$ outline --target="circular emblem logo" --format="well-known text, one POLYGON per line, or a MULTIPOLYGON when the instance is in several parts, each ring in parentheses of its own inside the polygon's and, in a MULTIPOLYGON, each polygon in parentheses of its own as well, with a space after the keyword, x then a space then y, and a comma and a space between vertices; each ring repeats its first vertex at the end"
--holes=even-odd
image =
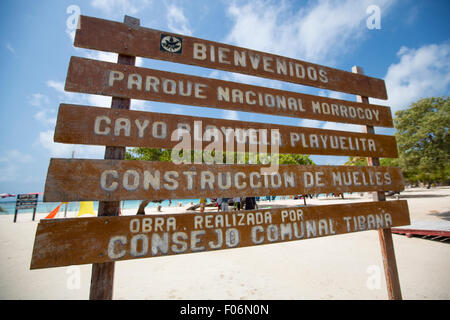
POLYGON ((164 51, 172 53, 181 53, 182 51, 182 39, 174 36, 166 35, 161 35, 160 48, 163 52, 164 51))

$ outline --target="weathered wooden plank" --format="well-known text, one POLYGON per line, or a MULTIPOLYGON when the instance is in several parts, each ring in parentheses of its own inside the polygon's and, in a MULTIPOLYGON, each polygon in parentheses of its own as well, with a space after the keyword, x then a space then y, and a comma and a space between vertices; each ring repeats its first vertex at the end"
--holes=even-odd
POLYGON ((131 66, 127 66, 106 62, 76 57, 72 57, 69 66, 65 87, 66 91, 115 96, 119 97, 215 108, 319 120, 388 127, 393 127, 391 112, 389 107, 347 101, 256 86, 214 79, 131 66))
POLYGON ((103 160, 51 159, 48 171, 43 200, 48 202, 67 201, 102 200, 107 201, 132 200, 179 199, 197 197, 232 197, 238 195, 250 196, 304 194, 385 190, 404 190, 404 184, 400 169, 392 167, 319 166, 280 165, 271 169, 266 165, 238 164, 231 165, 223 164, 177 164, 170 162, 103 160), (275 174, 265 174, 264 169, 275 174))
POLYGON ((183 148, 191 150, 203 150, 214 147, 216 151, 234 151, 243 149, 247 152, 251 150, 257 151, 274 152, 274 147, 278 147, 280 153, 363 156, 390 157, 394 158, 398 156, 396 143, 394 136, 368 134, 271 124, 178 115, 126 110, 115 110, 102 108, 60 104, 54 138, 55 142, 79 144, 140 147, 165 148, 171 149, 177 146, 181 148, 182 132, 176 133, 178 128, 186 128, 190 133, 183 142, 183 148))
POLYGON ((290 58, 192 37, 139 27, 132 28, 122 23, 84 16, 79 16, 79 27, 76 32, 74 45, 79 47, 148 58, 168 61, 234 72, 290 82, 327 89, 383 99, 387 99, 387 95, 384 80, 356 74, 290 58))
POLYGON ((270 209, 253 210, 233 212, 196 213, 109 217, 41 220, 37 229, 30 268, 35 269, 92 263, 96 263, 210 251, 260 245, 343 234, 393 226, 406 225, 410 223, 407 201, 378 202, 270 209))

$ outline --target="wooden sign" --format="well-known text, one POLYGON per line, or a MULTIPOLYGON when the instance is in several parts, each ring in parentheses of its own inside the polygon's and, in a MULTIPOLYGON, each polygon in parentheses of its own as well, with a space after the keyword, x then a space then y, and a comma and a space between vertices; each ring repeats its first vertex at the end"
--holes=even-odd
POLYGON ((321 237, 411 224, 406 200, 377 202, 270 209, 228 212, 216 212, 197 214, 191 213, 136 216, 41 220, 37 229, 31 264, 31 269, 116 261, 237 248, 321 237))
POLYGON ((220 80, 187 75, 151 69, 128 66, 76 57, 72 57, 70 63, 66 81, 65 90, 73 92, 107 95, 116 97, 146 100, 204 107, 208 107, 309 119, 387 127, 393 127, 391 112, 389 107, 347 101, 292 92, 220 80))
POLYGON ((324 166, 278 165, 274 174, 265 174, 263 170, 270 168, 266 165, 237 164, 233 165, 185 164, 176 164, 172 162, 163 162, 120 160, 100 160, 56 159, 52 158, 49 165, 44 197, 46 202, 97 200, 101 201, 175 199, 187 199, 201 195, 205 197, 233 197, 237 195, 247 196, 313 194, 337 192, 404 190, 404 184, 400 169, 392 167, 324 166))
POLYGON ((14 223, 16 223, 17 219, 17 215, 19 210, 29 209, 33 209, 32 221, 33 220, 34 222, 35 218, 36 210, 38 202, 38 194, 18 194, 17 196, 15 210, 14 219, 14 223))
POLYGON ((237 151, 239 143, 248 153, 252 145, 259 151, 273 152, 272 145, 278 145, 279 153, 368 156, 379 157, 397 157, 397 146, 394 136, 368 134, 280 125, 208 118, 137 111, 123 110, 60 104, 54 138, 55 142, 78 144, 118 146, 162 148, 172 149, 180 144, 183 138, 181 131, 177 133, 177 129, 181 128, 189 131, 187 149, 192 150, 203 150, 214 147, 215 151, 237 151), (232 150, 225 149, 231 145, 232 150))
POLYGON ((219 157, 194 154, 194 163, 190 163, 190 150, 183 162, 177 162, 174 152, 171 162, 123 161, 126 146, 212 151, 229 151, 259 153, 289 153, 366 156, 374 166, 380 157, 397 157, 395 137, 374 134, 373 126, 394 127, 389 107, 369 104, 368 96, 387 100, 386 86, 383 80, 276 55, 215 42, 141 27, 138 19, 126 16, 123 23, 81 16, 75 38, 76 47, 119 53, 117 64, 75 57, 71 58, 65 89, 74 92, 112 96, 112 109, 67 105, 60 106, 54 138, 56 142, 79 144, 105 145, 105 160, 51 159, 47 174, 44 197, 46 202, 99 201, 98 217, 88 218, 43 220, 38 225, 30 269, 93 263, 90 299, 112 299, 115 261, 226 249, 298 240, 375 229, 379 229, 384 259, 395 263, 385 263, 385 274, 396 274, 395 260, 390 232, 391 227, 410 224, 407 201, 388 201, 319 206, 253 210, 240 212, 189 213, 142 216, 118 216, 120 200, 150 200, 223 197, 363 192, 376 192, 384 201, 384 191, 403 191, 404 183, 400 168, 372 166, 322 166, 231 164, 217 164, 219 157), (358 133, 277 125, 123 110, 129 109, 131 99, 137 99, 293 117, 364 125, 368 132, 358 133), (235 72, 364 96, 359 103, 150 69, 134 67, 136 56, 235 72))
POLYGON ((16 210, 29 209, 36 209, 38 200, 38 194, 19 194, 18 196, 17 194, 16 205, 16 210))
POLYGON ((79 16, 79 27, 76 32, 74 45, 79 47, 128 55, 168 61, 234 72, 290 82, 327 89, 372 97, 382 99, 387 99, 386 87, 383 80, 356 74, 303 61, 216 42, 141 27, 137 26, 133 28, 125 24, 86 16, 79 16))

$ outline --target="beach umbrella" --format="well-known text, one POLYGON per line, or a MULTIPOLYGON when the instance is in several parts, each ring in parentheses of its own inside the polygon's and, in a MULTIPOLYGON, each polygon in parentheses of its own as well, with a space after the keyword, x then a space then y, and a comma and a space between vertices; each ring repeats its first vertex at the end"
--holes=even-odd
POLYGON ((85 214, 89 214, 95 216, 94 210, 93 203, 92 201, 81 201, 80 203, 80 207, 77 217, 81 216, 85 214))
POLYGON ((50 219, 54 218, 59 211, 60 208, 63 203, 63 202, 61 203, 54 209, 50 212, 51 213, 44 218, 46 219, 50 219))
POLYGON ((0 196, 2 198, 12 197, 16 197, 16 195, 14 194, 5 193, 1 193, 0 196))

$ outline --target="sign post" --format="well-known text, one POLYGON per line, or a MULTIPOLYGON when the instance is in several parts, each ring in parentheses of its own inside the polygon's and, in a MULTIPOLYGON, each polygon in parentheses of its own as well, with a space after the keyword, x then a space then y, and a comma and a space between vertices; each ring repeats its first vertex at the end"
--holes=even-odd
MULTIPOLYGON (((401 300, 402 298, 400 285, 396 261, 393 243, 391 228, 378 229, 379 238, 382 254, 386 281, 389 299, 394 300, 401 300)), ((373 194, 373 201, 386 201, 385 191, 378 191, 373 194)), ((380 166, 380 162, 379 158, 369 157, 367 159, 368 166, 380 166)), ((374 126, 363 126, 363 133, 375 134, 374 126)), ((352 66, 352 72, 359 74, 365 74, 362 68, 358 66, 352 66)), ((357 100, 365 103, 369 103, 369 98, 357 95, 357 100)))
MULTIPOLYGON (((107 262, 103 263, 94 263, 92 266, 92 271, 90 291, 90 300, 111 300, 113 296, 114 273, 115 267, 114 262, 107 262)), ((118 201, 99 201, 98 216, 118 216, 120 212, 120 200, 118 201)), ((124 160, 125 156, 125 147, 120 147, 106 146, 104 159, 124 160)), ((112 97, 111 109, 124 109, 128 110, 130 107, 131 99, 112 97)), ((118 59, 118 64, 131 65, 135 65, 135 57, 119 54, 118 59)), ((123 22, 131 28, 133 28, 140 25, 139 20, 125 15, 123 22)))
POLYGON ((32 221, 36 220, 35 219, 35 217, 38 199, 38 194, 18 194, 17 197, 15 209, 14 222, 15 224, 17 219, 18 210, 29 209, 33 209, 33 212, 32 221))
POLYGON ((30 268, 35 269, 82 264, 92 264, 90 299, 112 299, 115 261, 245 247, 370 230, 379 230, 390 299, 401 299, 390 227, 410 224, 407 201, 385 201, 384 191, 405 189, 400 168, 379 166, 379 157, 398 157, 395 137, 374 134, 374 126, 393 127, 390 107, 369 104, 367 96, 387 99, 384 80, 366 76, 356 69, 351 73, 298 60, 186 36, 177 35, 141 27, 139 19, 126 16, 123 23, 81 16, 75 38, 75 47, 119 53, 117 64, 75 57, 71 58, 65 87, 67 91, 112 96, 111 109, 61 104, 54 136, 55 142, 106 146, 104 160, 82 159, 50 159, 43 201, 99 201, 98 217, 41 221, 37 229, 30 268), (358 191, 377 192, 377 201, 342 205, 251 210, 233 212, 165 214, 136 216, 120 216, 120 203, 124 200, 184 199, 221 197, 337 193, 358 191), (235 110, 314 120, 358 124, 366 126, 362 133, 230 120, 135 111, 130 110, 131 99, 137 99, 204 107, 235 110), (135 67, 136 56, 241 73, 360 95, 359 103, 150 69, 135 67), (276 162, 265 165, 245 163, 228 156, 225 164, 221 156, 223 151, 233 153, 236 144, 238 153, 268 154, 270 146, 270 157, 285 153, 293 153, 368 157, 369 166, 281 165, 276 162), (193 150, 202 151, 202 158, 191 162, 189 157, 168 162, 124 160, 126 146, 173 149, 172 157, 176 157, 178 151, 193 150), (218 157, 211 160, 212 150, 218 157))

